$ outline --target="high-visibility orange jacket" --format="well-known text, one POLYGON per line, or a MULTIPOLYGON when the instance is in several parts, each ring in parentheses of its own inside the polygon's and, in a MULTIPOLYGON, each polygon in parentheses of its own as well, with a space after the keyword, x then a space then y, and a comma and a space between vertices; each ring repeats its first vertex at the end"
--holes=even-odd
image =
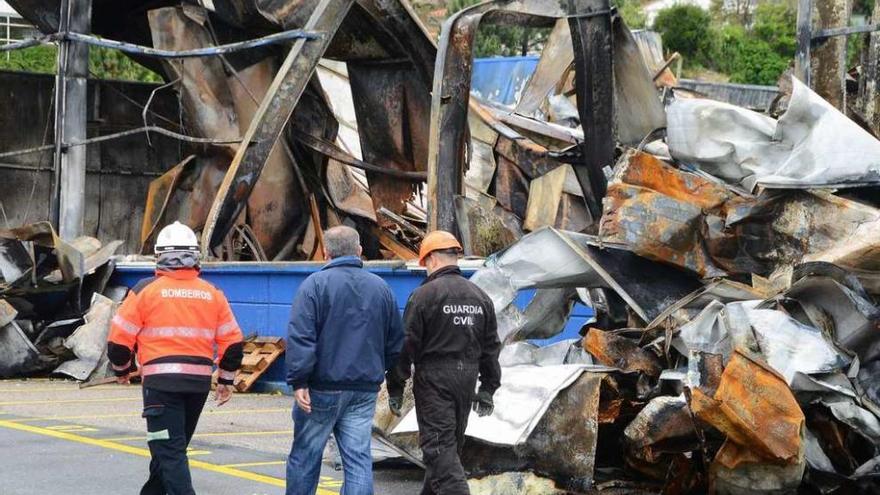
POLYGON ((219 357, 219 383, 232 384, 235 372, 241 364, 243 350, 242 333, 227 301, 222 292, 199 277, 196 269, 158 270, 155 277, 143 280, 133 287, 112 320, 107 354, 115 371, 120 377, 133 369, 132 360, 135 349, 142 373, 144 386, 168 391, 201 392, 209 390, 215 355, 219 357))

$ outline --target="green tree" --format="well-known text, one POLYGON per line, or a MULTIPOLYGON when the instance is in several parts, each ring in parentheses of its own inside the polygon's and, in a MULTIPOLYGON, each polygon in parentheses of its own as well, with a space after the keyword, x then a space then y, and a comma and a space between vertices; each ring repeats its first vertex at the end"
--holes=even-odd
MULTIPOLYGON (((476 57, 514 56, 540 53, 541 49, 549 34, 549 29, 529 28, 516 26, 496 25, 480 25, 475 38, 474 53, 476 57)), ((483 2, 485 0, 450 0, 447 11, 450 15, 463 9, 483 2)))
POLYGON ((647 18, 641 7, 641 4, 639 0, 612 0, 612 5, 618 8, 618 12, 625 22, 628 27, 632 29, 641 29, 646 27, 647 18))
POLYGON ((794 56, 797 46, 796 33, 797 11, 784 3, 764 3, 759 5, 755 13, 754 24, 751 31, 757 38, 767 43, 774 52, 783 57, 790 58, 794 56))
POLYGON ((875 7, 875 0, 854 0, 853 3, 852 10, 854 14, 859 14, 864 15, 871 16, 875 7))
POLYGON ((654 29, 660 33, 665 49, 671 52, 678 52, 685 57, 686 62, 692 64, 703 64, 711 61, 708 56, 712 45, 711 17, 707 11, 699 7, 691 5, 676 5, 659 11, 654 23, 654 29))
POLYGON ((0 55, 0 69, 7 70, 41 73, 54 73, 56 63, 57 51, 54 45, 43 45, 21 50, 15 50, 0 55))
MULTIPOLYGON (((100 47, 91 47, 89 51, 89 66, 90 76, 95 78, 147 82, 158 82, 162 80, 159 75, 134 61, 119 51, 100 47)), ((0 70, 10 70, 41 73, 56 73, 57 47, 53 45, 42 45, 26 49, 8 52, 8 57, 4 54, 0 54, 0 70)))
POLYGON ((123 53, 117 50, 100 47, 91 47, 89 51, 89 61, 90 73, 95 77, 101 79, 110 79, 147 82, 161 82, 162 78, 158 74, 134 61, 123 53))

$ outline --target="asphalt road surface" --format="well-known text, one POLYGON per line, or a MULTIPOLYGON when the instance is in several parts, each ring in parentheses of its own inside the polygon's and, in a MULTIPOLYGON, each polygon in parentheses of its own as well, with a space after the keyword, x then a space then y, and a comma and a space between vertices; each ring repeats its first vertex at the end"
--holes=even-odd
MULTIPOLYGON (((80 390, 74 382, 45 380, 0 380, 0 493, 7 495, 137 494, 147 477, 149 457, 145 436, 145 422, 140 416, 142 403, 140 386, 109 385, 80 390)), ((284 493, 285 463, 292 439, 291 397, 280 395, 237 394, 224 406, 218 407, 209 399, 190 447, 189 456, 196 493, 211 495, 272 495, 284 493)), ((377 495, 407 495, 419 492, 422 470, 397 463, 375 466, 375 491, 377 495)), ((337 495, 342 484, 342 473, 324 464, 318 495, 337 495)))

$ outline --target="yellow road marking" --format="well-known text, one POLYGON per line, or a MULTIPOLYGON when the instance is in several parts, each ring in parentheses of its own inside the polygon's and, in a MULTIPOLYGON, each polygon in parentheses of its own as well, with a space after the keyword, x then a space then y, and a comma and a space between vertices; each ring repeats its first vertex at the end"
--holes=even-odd
POLYGON ((56 426, 47 427, 49 429, 57 431, 74 432, 72 431, 81 432, 92 432, 99 431, 98 429, 81 425, 58 425, 56 426))
MULTIPOLYGON (((292 434, 292 429, 290 430, 258 431, 219 432, 201 433, 197 433, 193 435, 195 438, 212 437, 239 436, 262 436, 286 434, 292 434)), ((132 436, 128 437, 122 437, 108 438, 105 440, 114 441, 125 441, 142 440, 145 438, 141 436, 136 437, 132 436)))
MULTIPOLYGON (((102 385, 81 389, 75 384, 69 387, 37 388, 24 388, 20 389, 12 388, 4 388, 0 389, 0 393, 35 393, 58 392, 76 392, 113 391, 127 391, 129 392, 137 390, 133 388, 110 385, 102 385)), ((140 394, 138 387, 138 394, 140 394)))
MULTIPOLYGON (((0 428, 4 428, 36 434, 73 442, 102 448, 147 458, 151 457, 148 449, 108 441, 45 428, 8 421, 0 420, 0 428)), ((285 487, 285 479, 260 474, 198 460, 190 460, 189 465, 194 468, 256 482, 278 487, 285 487)), ((319 487, 317 491, 317 495, 337 495, 338 492, 319 487)))
POLYGON ((236 468, 249 467, 269 466, 280 465, 285 465, 288 461, 266 461, 262 462, 252 462, 248 463, 228 464, 224 465, 224 467, 236 468))
MULTIPOLYGON (((22 423, 26 423, 42 421, 64 421, 69 420, 92 419, 121 418, 142 416, 140 411, 133 413, 99 414, 86 415, 54 416, 38 417, 9 420, 11 422, 22 423)), ((209 415, 244 414, 249 414, 272 413, 283 412, 290 413, 290 408, 273 408, 269 409, 219 409, 207 410, 202 413, 202 417, 209 415)))
POLYGON ((115 398, 80 399, 71 399, 57 400, 49 399, 25 401, 8 401, 0 402, 0 406, 17 406, 28 405, 51 404, 63 404, 86 403, 120 402, 139 401, 143 399, 140 397, 130 397, 120 398, 115 398))

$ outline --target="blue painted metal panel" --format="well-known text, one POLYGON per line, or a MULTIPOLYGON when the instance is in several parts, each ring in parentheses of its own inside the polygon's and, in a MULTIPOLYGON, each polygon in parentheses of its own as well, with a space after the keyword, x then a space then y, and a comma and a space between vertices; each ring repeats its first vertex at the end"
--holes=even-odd
MULTIPOLYGON (((312 263, 219 263, 204 265, 201 275, 224 292, 245 335, 285 336, 292 299, 299 285, 311 274, 320 269, 320 265, 312 263)), ((391 268, 387 264, 373 265, 367 263, 367 269, 383 278, 390 286, 396 297, 400 311, 402 312, 410 294, 424 279, 425 271, 411 271, 403 266, 391 268)), ((144 264, 133 265, 119 264, 110 284, 131 287, 140 280, 153 274, 153 266, 144 264)), ((577 337, 577 333, 583 325, 594 314, 590 308, 577 304, 564 332, 553 338, 534 342, 541 346, 564 339, 577 337)), ((283 386, 285 378, 283 361, 279 360, 262 376, 261 381, 283 386)), ((522 291, 517 300, 517 306, 524 307, 534 295, 534 291, 522 291)))
POLYGON ((471 91, 477 98, 503 106, 512 106, 516 104, 518 98, 538 64, 539 56, 525 56, 523 57, 506 57, 478 58, 474 60, 471 87, 471 91))

